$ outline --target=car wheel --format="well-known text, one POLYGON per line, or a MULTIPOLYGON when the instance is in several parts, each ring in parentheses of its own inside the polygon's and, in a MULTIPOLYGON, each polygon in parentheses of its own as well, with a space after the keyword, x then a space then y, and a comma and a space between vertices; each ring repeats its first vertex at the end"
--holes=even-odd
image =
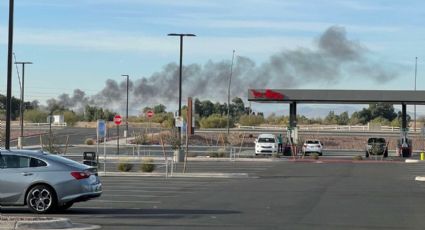
POLYGON ((66 203, 57 207, 56 209, 59 211, 64 211, 70 208, 71 208, 74 203, 73 202, 70 202, 66 203))
POLYGON ((29 208, 32 212, 39 214, 43 214, 48 213, 55 209, 56 205, 56 198, 53 189, 45 185, 37 185, 30 190, 27 195, 26 201, 29 208))

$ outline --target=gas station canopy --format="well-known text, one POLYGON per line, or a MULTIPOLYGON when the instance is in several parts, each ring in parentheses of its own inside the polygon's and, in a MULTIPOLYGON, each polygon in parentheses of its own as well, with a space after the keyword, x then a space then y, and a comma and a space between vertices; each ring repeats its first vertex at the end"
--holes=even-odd
POLYGON ((248 89, 248 101, 270 103, 311 103, 334 104, 360 104, 379 103, 379 102, 395 104, 421 104, 425 105, 425 91, 386 90, 321 90, 299 89, 248 89))

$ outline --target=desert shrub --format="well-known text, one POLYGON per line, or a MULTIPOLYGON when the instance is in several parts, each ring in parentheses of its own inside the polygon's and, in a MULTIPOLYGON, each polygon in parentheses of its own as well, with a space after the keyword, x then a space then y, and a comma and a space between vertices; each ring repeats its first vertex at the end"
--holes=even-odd
POLYGON ((136 135, 133 141, 134 144, 140 145, 144 145, 148 144, 148 139, 146 134, 139 134, 137 135, 136 135))
POLYGON ((318 160, 319 158, 319 154, 315 153, 311 153, 313 154, 310 154, 310 157, 315 160, 318 160))
POLYGON ((118 167, 118 170, 122 172, 126 172, 130 171, 133 167, 133 164, 130 163, 129 160, 125 159, 124 160, 120 160, 120 161, 117 167, 118 167))
POLYGON ((353 159, 353 160, 360 161, 358 160, 363 160, 362 156, 360 155, 356 155, 358 156, 354 156, 353 159))
POLYGON ((239 124, 245 126, 256 126, 265 123, 265 120, 263 116, 257 115, 242 115, 239 119, 239 124))
POLYGON ((207 155, 210 157, 217 158, 222 158, 226 156, 226 152, 225 149, 218 149, 217 151, 211 152, 207 155))
POLYGON ((88 145, 94 145, 94 140, 92 138, 88 138, 85 140, 85 144, 88 145))
POLYGON ((147 158, 143 160, 141 166, 141 170, 144 172, 150 172, 154 171, 155 167, 154 160, 151 158, 147 158))
POLYGON ((200 127, 203 128, 223 128, 227 127, 227 117, 216 114, 214 114, 208 117, 200 119, 200 127))

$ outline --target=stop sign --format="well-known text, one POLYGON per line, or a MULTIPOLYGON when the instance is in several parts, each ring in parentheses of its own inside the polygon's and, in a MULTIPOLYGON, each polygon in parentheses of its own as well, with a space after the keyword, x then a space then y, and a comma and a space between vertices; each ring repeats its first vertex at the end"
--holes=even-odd
POLYGON ((120 115, 115 115, 114 118, 114 122, 116 125, 120 125, 122 121, 122 119, 120 115))
POLYGON ((153 117, 154 113, 152 110, 150 110, 146 112, 146 116, 149 118, 153 117))

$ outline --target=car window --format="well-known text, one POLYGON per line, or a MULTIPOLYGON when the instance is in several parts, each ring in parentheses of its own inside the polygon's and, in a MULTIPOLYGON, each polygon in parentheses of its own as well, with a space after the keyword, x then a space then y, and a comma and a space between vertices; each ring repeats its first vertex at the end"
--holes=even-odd
POLYGON ((43 167, 47 166, 47 162, 46 164, 44 161, 34 158, 30 158, 30 162, 29 166, 32 167, 43 167))
POLYGON ((0 155, 0 168, 5 168, 5 162, 2 155, 0 155))
POLYGON ((5 164, 6 167, 4 168, 25 168, 29 167, 30 163, 29 165, 30 160, 29 157, 13 155, 3 155, 3 157, 5 164))
POLYGON ((273 138, 259 138, 258 142, 261 143, 275 143, 275 139, 273 138))

